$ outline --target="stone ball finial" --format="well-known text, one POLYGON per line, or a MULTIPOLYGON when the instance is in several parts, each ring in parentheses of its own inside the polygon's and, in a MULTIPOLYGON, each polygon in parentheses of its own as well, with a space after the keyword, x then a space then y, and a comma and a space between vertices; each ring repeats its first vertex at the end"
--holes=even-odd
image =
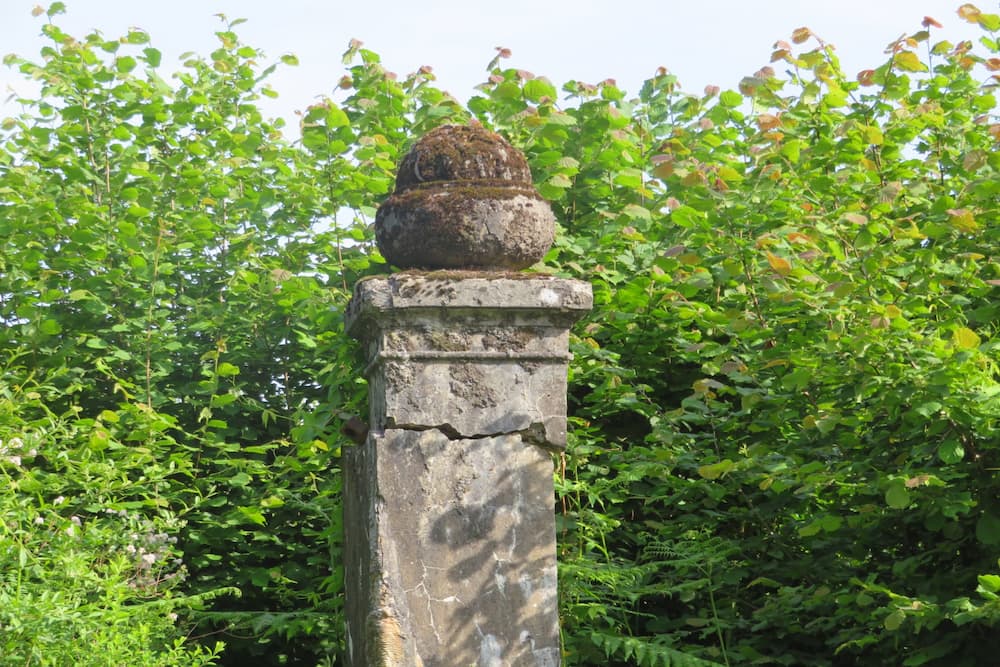
POLYGON ((423 136, 403 159, 398 171, 394 193, 379 207, 375 222, 376 240, 383 257, 399 268, 506 270, 523 269, 539 261, 554 241, 555 219, 549 205, 533 187, 530 170, 523 155, 500 136, 481 127, 449 125, 437 128, 423 136))

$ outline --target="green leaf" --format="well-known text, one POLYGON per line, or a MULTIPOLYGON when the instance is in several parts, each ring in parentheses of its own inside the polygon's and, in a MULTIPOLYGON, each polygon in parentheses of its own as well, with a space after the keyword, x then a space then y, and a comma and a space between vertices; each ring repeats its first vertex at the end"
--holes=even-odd
POLYGON ((911 51, 901 51, 893 55, 895 65, 901 70, 911 72, 920 72, 927 71, 927 66, 921 62, 917 54, 911 51))
POLYGON ((981 339, 974 331, 966 327, 959 327, 954 331, 953 336, 955 345, 958 349, 965 350, 977 349, 981 343, 981 339))
POLYGON ((904 509, 908 507, 911 501, 909 492, 905 487, 904 482, 900 480, 895 480, 889 487, 885 493, 885 500, 888 506, 894 509, 904 509))
POLYGON ((644 207, 632 204, 628 204, 623 209, 623 213, 631 219, 637 219, 645 221, 650 221, 652 218, 650 211, 644 207))
POLYGON ((820 521, 814 521, 798 529, 799 535, 803 537, 811 537, 820 533, 823 529, 822 525, 820 521))
POLYGON ((547 183, 555 187, 562 188, 570 188, 573 184, 572 180, 564 174, 555 174, 547 180, 547 183))
POLYGON ((136 63, 135 59, 131 56, 118 56, 115 60, 115 69, 122 73, 129 72, 135 69, 136 63))
POLYGON ((906 618, 905 613, 900 610, 895 610, 886 617, 883 624, 884 624, 885 629, 891 632, 899 629, 902 625, 906 618))
POLYGON ((57 321, 53 319, 47 319, 40 322, 39 329, 44 335, 57 335, 63 331, 61 324, 57 321))
POLYGON ((735 468, 735 463, 728 459, 712 464, 704 465, 698 468, 698 474, 705 479, 710 480, 716 480, 724 476, 735 468))
POLYGON ((243 472, 238 472, 229 479, 229 483, 233 486, 242 487, 247 486, 253 479, 247 474, 243 472))
POLYGON ((925 418, 929 418, 933 415, 937 414, 941 409, 943 407, 941 403, 937 401, 928 401, 914 408, 915 412, 925 418))
POLYGON ((988 574, 986 575, 979 575, 978 578, 979 586, 986 591, 992 593, 1000 592, 1000 576, 996 575, 988 574))
POLYGON ((281 62, 286 65, 293 66, 299 66, 299 59, 293 54, 285 54, 280 57, 281 62))
POLYGON ((126 41, 130 44, 144 44, 149 42, 149 36, 146 32, 139 30, 130 30, 126 37, 126 41))
POLYGON ((142 50, 144 54, 147 62, 150 66, 155 68, 160 66, 162 55, 159 50, 150 47, 142 50))
POLYGON ((833 108, 837 108, 845 106, 847 104, 849 97, 849 92, 839 87, 835 87, 830 89, 828 93, 824 96, 823 101, 826 106, 833 108))
POLYGON ((1000 31, 1000 14, 980 13, 977 18, 978 23, 986 30, 990 32, 995 32, 1000 31))
POLYGON ((670 212, 670 220, 681 227, 691 227, 699 223, 705 219, 705 215, 690 206, 683 205, 670 212))
POLYGON ((938 456, 945 464, 955 464, 960 462, 964 459, 965 453, 964 447, 958 440, 950 439, 942 443, 938 448, 938 456))
POLYGON ((216 372, 217 376, 225 377, 238 375, 240 371, 239 367, 227 362, 223 362, 218 365, 216 372))
POLYGON ((252 522, 259 525, 266 525, 266 520, 259 508, 253 507, 246 507, 242 506, 237 509, 243 516, 252 522))
POLYGON ((540 101, 544 98, 548 98, 549 101, 554 101, 558 98, 556 89, 548 80, 543 77, 538 77, 525 82, 523 89, 525 97, 529 100, 536 103, 540 101))
POLYGON ((546 123, 561 126, 572 126, 577 124, 577 120, 574 116, 562 111, 553 110, 549 115, 545 117, 546 123))
POLYGON ((350 124, 350 120, 345 112, 335 105, 331 103, 327 109, 326 118, 326 126, 332 129, 351 125, 350 124))
POLYGON ((740 106, 743 101, 743 97, 737 91, 727 90, 721 93, 719 97, 719 102, 723 107, 734 108, 740 106))
POLYGON ((1000 545, 1000 518, 990 513, 984 513, 977 522, 975 531, 977 539, 983 544, 993 546, 1000 545))
POLYGON ((781 154, 794 164, 799 162, 801 151, 801 146, 802 142, 797 139, 791 139, 784 143, 781 148, 781 154))

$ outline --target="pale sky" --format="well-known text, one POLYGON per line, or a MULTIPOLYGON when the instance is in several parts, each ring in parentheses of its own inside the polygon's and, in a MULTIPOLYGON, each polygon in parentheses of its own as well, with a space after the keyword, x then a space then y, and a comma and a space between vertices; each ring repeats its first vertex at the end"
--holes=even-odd
MULTIPOLYGON (((340 58, 351 38, 361 39, 366 47, 380 54, 385 67, 404 76, 424 65, 432 66, 439 86, 465 102, 485 76, 485 68, 499 45, 511 49, 514 56, 503 63, 547 77, 558 86, 571 78, 594 84, 611 76, 631 94, 661 65, 679 77, 683 90, 699 93, 708 83, 734 89, 741 78, 767 64, 775 40, 790 40, 791 31, 805 25, 835 47, 848 74, 883 63, 885 45, 902 35, 919 31, 925 14, 945 25, 934 33, 933 41, 975 38, 984 33, 960 19, 955 12, 962 3, 952 0, 527 0, 426 0, 420 2, 388 0, 66 0, 67 13, 55 18, 64 31, 79 37, 96 28, 109 38, 123 35, 131 25, 145 29, 164 55, 161 77, 181 69, 175 57, 188 50, 205 56, 218 45, 213 33, 223 26, 213 13, 249 20, 236 29, 245 43, 264 50, 267 63, 286 53, 294 53, 302 63, 297 67, 280 67, 270 81, 281 97, 260 102, 267 115, 293 118, 293 111, 310 105, 316 96, 331 94, 344 71, 340 58)), ((35 58, 44 42, 39 33, 43 19, 30 16, 37 0, 0 0, 0 55, 12 53, 35 58)), ((0 117, 15 114, 18 108, 7 102, 9 88, 30 92, 18 73, 0 65, 0 117)), ((986 0, 974 4, 986 12, 1000 12, 1000 1, 986 0)))

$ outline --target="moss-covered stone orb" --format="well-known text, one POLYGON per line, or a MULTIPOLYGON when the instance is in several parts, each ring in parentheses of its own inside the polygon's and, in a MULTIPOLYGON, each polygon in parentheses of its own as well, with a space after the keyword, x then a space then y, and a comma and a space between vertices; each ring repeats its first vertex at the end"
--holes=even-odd
POLYGON ((500 136, 481 127, 465 126, 445 126, 431 131, 419 140, 401 162, 393 195, 379 208, 375 223, 376 239, 383 256, 392 264, 401 268, 444 269, 518 270, 539 262, 554 241, 555 220, 550 207, 533 187, 529 168, 523 155, 500 136))

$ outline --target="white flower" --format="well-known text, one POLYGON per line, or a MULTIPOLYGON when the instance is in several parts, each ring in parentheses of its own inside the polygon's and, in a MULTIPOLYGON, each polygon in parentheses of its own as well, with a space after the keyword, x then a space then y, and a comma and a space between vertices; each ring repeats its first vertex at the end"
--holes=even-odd
POLYGON ((148 565, 154 564, 156 560, 156 555, 152 553, 146 553, 141 556, 141 560, 148 565))
POLYGON ((33 523, 37 525, 41 525, 45 523, 43 518, 39 516, 34 519, 33 523))
POLYGON ((8 462, 12 463, 15 466, 20 467, 21 463, 21 457, 19 456, 11 456, 7 458, 8 462))
POLYGON ((74 524, 78 526, 82 525, 81 524, 81 521, 79 517, 75 515, 74 515, 70 517, 70 521, 74 524))
POLYGON ((60 495, 53 500, 53 505, 59 505, 65 502, 65 497, 60 495))
POLYGON ((15 437, 10 439, 8 444, 10 449, 19 449, 23 447, 23 441, 19 437, 15 437))
POLYGON ((178 615, 172 612, 168 614, 168 618, 173 622, 177 622, 178 615))

